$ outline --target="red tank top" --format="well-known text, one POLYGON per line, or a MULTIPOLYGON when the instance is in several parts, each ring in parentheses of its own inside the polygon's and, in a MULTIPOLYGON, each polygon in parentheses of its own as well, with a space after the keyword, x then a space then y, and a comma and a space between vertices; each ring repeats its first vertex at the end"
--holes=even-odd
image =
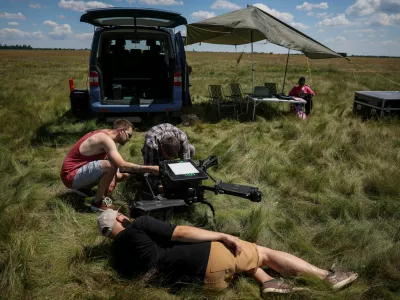
POLYGON ((66 187, 71 188, 75 176, 79 168, 89 162, 106 159, 107 155, 105 151, 101 153, 89 156, 84 155, 80 153, 79 149, 81 144, 93 135, 102 131, 103 130, 97 130, 88 133, 81 138, 72 148, 68 153, 63 163, 62 168, 60 173, 61 179, 66 187))

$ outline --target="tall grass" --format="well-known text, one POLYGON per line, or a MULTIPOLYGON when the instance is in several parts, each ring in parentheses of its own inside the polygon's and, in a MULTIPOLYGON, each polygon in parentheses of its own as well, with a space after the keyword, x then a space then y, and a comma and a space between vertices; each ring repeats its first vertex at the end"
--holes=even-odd
MULTIPOLYGON (((250 55, 220 53, 188 53, 188 59, 193 68, 191 91, 195 106, 186 112, 196 112, 202 121, 184 129, 197 149, 197 159, 217 153, 221 165, 210 172, 225 181, 256 185, 262 190, 264 197, 260 204, 223 195, 207 194, 217 210, 214 223, 206 207, 196 206, 192 212, 173 216, 173 221, 182 224, 190 224, 230 233, 265 246, 291 252, 323 268, 329 268, 334 262, 338 269, 351 269, 360 273, 360 279, 348 289, 334 293, 325 285, 310 279, 303 279, 314 291, 295 299, 394 299, 400 296, 400 201, 400 147, 398 118, 363 122, 352 115, 352 101, 355 90, 398 90, 396 86, 372 75, 343 60, 329 60, 311 61, 311 79, 304 56, 291 56, 285 92, 304 74, 317 94, 314 111, 308 120, 302 121, 292 114, 277 111, 272 107, 257 110, 256 121, 250 123, 246 115, 241 115, 241 121, 216 119, 215 111, 208 104, 207 84, 222 84, 226 88, 228 83, 235 80, 241 83, 244 91, 250 91, 251 81, 250 55)), ((173 289, 142 280, 128 281, 117 276, 108 263, 110 243, 97 235, 94 214, 87 212, 88 203, 67 193, 58 176, 62 161, 72 144, 86 132, 106 125, 93 120, 77 124, 69 113, 68 78, 74 76, 76 88, 86 87, 88 52, 72 51, 0 51, 0 83, 0 120, 2 152, 0 159, 1 188, 0 203, 0 299, 33 299, 110 298, 199 299, 202 293, 201 287, 181 287, 173 289)), ((285 55, 255 55, 256 85, 266 82, 276 82, 281 90, 285 55)), ((399 78, 400 59, 353 58, 359 63, 395 81, 399 78)), ((248 278, 242 276, 233 288, 215 297, 221 299, 253 299, 259 296, 258 286, 248 278)), ((140 150, 148 123, 138 127, 132 142, 120 149, 126 160, 141 162, 140 150)), ((134 192, 127 183, 119 186, 114 195, 118 204, 124 205, 134 192)))

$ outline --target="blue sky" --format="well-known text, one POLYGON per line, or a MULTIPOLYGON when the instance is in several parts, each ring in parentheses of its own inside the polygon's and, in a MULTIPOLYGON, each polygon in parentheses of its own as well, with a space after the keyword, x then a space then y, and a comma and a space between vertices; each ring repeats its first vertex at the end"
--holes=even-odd
MULTIPOLYGON (((257 0, 253 2, 238 0, 228 1, 224 0, 127 0, 82 1, 67 0, 0 0, 0 44, 28 44, 34 47, 47 47, 90 48, 93 31, 93 26, 85 23, 80 23, 79 19, 86 9, 116 6, 121 7, 134 7, 157 8, 179 12, 191 23, 222 14, 245 7, 249 4, 255 5, 265 10, 269 13, 288 23, 336 51, 362 55, 385 55, 400 56, 400 0, 337 0, 331 1, 277 0, 261 1, 257 0)), ((236 51, 233 46, 203 44, 191 46, 187 50, 194 49, 200 51, 236 51)), ((254 51, 263 52, 285 53, 286 49, 270 44, 260 42, 255 44, 254 51)), ((250 51, 250 45, 238 46, 237 51, 250 51)), ((185 27, 177 28, 185 35, 186 31, 185 27)))

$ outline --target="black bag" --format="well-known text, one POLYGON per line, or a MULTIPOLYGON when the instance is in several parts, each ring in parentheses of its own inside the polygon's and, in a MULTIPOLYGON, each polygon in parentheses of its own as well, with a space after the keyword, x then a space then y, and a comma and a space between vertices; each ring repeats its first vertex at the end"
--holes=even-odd
POLYGON ((88 90, 74 90, 70 93, 70 97, 71 109, 73 115, 79 118, 83 118, 87 117, 90 113, 89 92, 88 90))
POLYGON ((287 96, 283 94, 276 94, 276 96, 278 99, 287 100, 293 100, 292 96, 287 96))

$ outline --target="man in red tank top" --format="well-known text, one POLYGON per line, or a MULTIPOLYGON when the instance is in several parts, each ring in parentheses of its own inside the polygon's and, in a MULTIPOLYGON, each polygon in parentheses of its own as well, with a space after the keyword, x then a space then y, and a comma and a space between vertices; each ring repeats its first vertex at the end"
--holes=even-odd
POLYGON ((91 209, 95 211, 103 211, 109 208, 113 208, 112 201, 107 197, 105 197, 107 190, 113 190, 116 183, 129 177, 129 173, 150 173, 158 175, 159 167, 133 164, 124 160, 117 150, 116 144, 125 145, 131 138, 134 127, 129 121, 122 119, 114 121, 114 128, 98 130, 90 132, 83 136, 72 148, 68 153, 63 163, 60 174, 62 181, 66 187, 76 189, 87 188, 92 186, 98 184, 98 188, 95 196, 92 201, 91 209))

